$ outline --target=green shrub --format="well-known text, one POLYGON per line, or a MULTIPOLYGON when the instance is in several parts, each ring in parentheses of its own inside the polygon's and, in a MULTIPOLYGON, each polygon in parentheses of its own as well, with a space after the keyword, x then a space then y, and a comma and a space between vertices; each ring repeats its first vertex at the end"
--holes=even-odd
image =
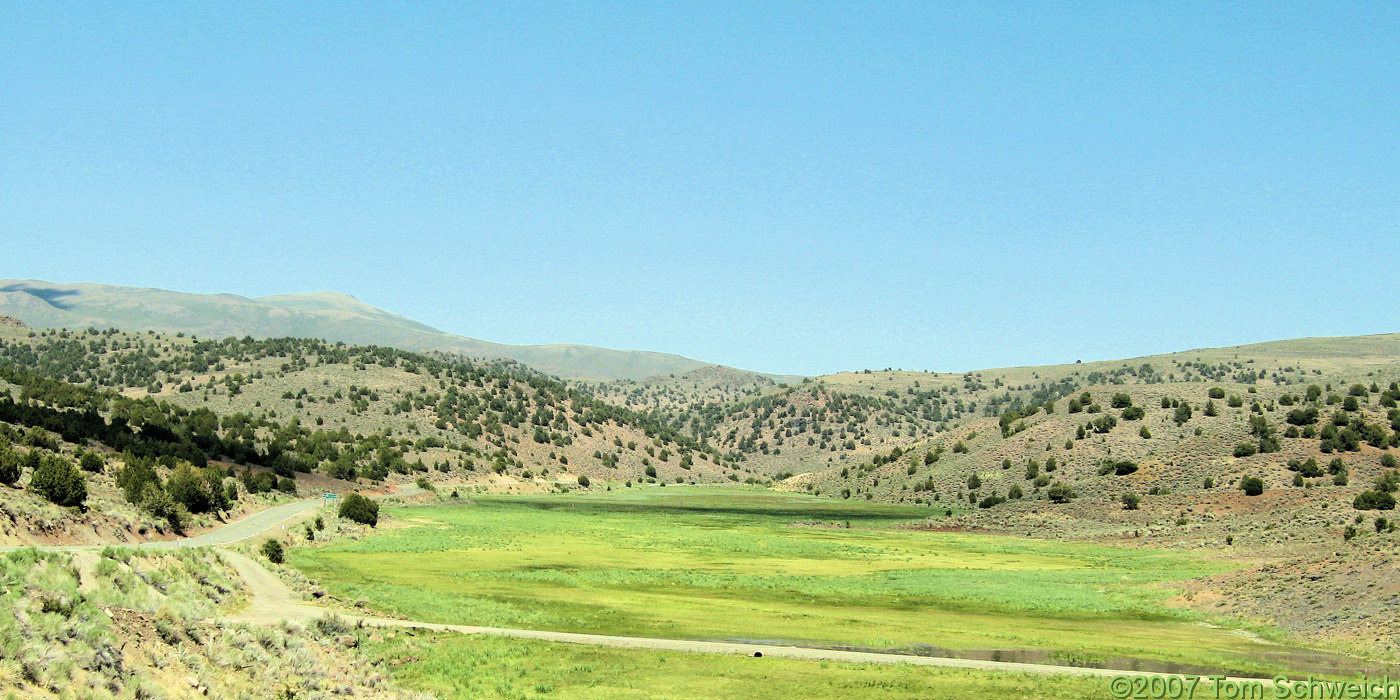
POLYGON ((82 473, 69 460, 56 456, 47 456, 42 459, 40 466, 32 473, 29 489, 58 505, 69 507, 82 506, 87 497, 86 483, 82 473))
POLYGON ((1077 498, 1077 493, 1069 486, 1061 482, 1057 482, 1047 490, 1047 495, 1052 502, 1059 503, 1066 503, 1070 500, 1077 498))
POLYGON ((104 463, 101 457, 95 453, 88 451, 82 453, 79 464, 81 469, 86 472, 95 473, 101 473, 104 469, 104 463))
POLYGON ((0 447, 0 482, 7 486, 13 486, 19 479, 21 475, 21 460, 19 455, 15 453, 7 447, 0 447))
POLYGON ((1253 443, 1246 442, 1240 443, 1234 448, 1233 455, 1238 458, 1248 457, 1254 455, 1258 450, 1257 446, 1253 443))
POLYGON ((982 499, 978 504, 979 508, 984 509, 990 508, 1005 502, 1006 499, 995 495, 991 495, 982 499))
POLYGON ((377 525, 379 510, 379 504, 357 493, 350 493, 345 496, 339 508, 338 515, 342 518, 373 527, 377 525))
POLYGON ((1247 476, 1242 479, 1240 483, 1240 488, 1248 496, 1257 496, 1263 493, 1264 489, 1264 483, 1261 478, 1253 476, 1247 476))
POLYGON ((1383 472, 1376 480, 1375 485, 1376 490, 1388 493, 1396 493, 1400 488, 1400 472, 1394 471, 1383 472))
POLYGON ((159 478, 151 461, 128 454, 123 456, 123 467, 116 472, 115 480, 118 487, 122 489, 126 500, 133 504, 140 504, 144 497, 146 485, 150 483, 160 484, 159 478))
MULTIPOLYGON (((1301 476, 1308 478, 1316 478, 1322 476, 1323 470, 1318 464, 1315 458, 1311 458, 1299 464, 1295 470, 1299 472, 1301 476)), ((1339 473, 1340 469, 1345 469, 1343 464, 1337 471, 1333 471, 1332 474, 1339 473)), ((1335 463, 1341 460, 1334 460, 1335 463)))
POLYGON ((1125 510, 1138 510, 1141 498, 1137 495, 1132 493, 1125 493, 1120 496, 1120 500, 1125 510))
POLYGON ((587 488, 591 486, 591 481, 588 476, 584 475, 580 475, 577 480, 578 485, 583 488, 587 488))
POLYGON ((1368 490, 1361 493, 1354 500, 1353 505, 1356 510, 1394 510, 1396 505, 1395 497, 1391 494, 1383 491, 1372 491, 1368 490))
POLYGON ((158 481, 146 482, 143 493, 138 502, 141 508, 153 517, 165 520, 174 531, 183 533, 187 526, 189 511, 183 504, 178 504, 165 490, 158 481))
POLYGON ((275 564, 281 564, 284 560, 284 549, 281 543, 275 539, 267 539, 261 546, 260 551, 269 561, 275 564))
POLYGON ((208 512, 211 508, 212 503, 209 493, 206 489, 204 476, 188 464, 181 464, 170 475, 166 481, 165 490, 175 502, 182 505, 191 513, 201 513, 208 512))
POLYGON ((1137 471, 1139 467, 1136 463, 1129 460, 1118 460, 1106 459, 1101 464, 1099 471, 1099 475, 1106 475, 1111 473, 1119 476, 1123 476, 1131 474, 1137 471))

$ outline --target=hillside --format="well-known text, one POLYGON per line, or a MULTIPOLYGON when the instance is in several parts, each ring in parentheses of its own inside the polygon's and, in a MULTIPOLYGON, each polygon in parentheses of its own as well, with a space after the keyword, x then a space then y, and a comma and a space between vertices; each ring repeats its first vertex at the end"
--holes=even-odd
POLYGON ((0 329, 0 446, 20 456, 7 507, 11 522, 2 535, 11 541, 33 541, 36 532, 81 542, 100 532, 119 532, 118 539, 157 537, 205 522, 181 517, 159 524, 172 510, 123 481, 127 468, 147 469, 159 487, 188 464, 196 471, 187 475, 207 497, 188 502, 190 514, 233 515, 246 506, 247 496, 279 490, 304 494, 422 478, 475 488, 515 490, 625 486, 633 482, 709 483, 754 480, 754 476, 716 450, 640 413, 601 402, 553 378, 509 364, 487 364, 378 347, 336 345, 304 339, 213 341, 151 333, 0 329), (30 485, 41 462, 79 463, 86 453, 99 458, 85 476, 88 509, 76 512, 48 505, 30 485), (233 506, 209 500, 226 491, 233 506))
MULTIPOLYGON (((785 384, 714 369, 640 381, 585 383, 577 385, 603 401, 643 412, 683 433, 713 445, 756 472, 772 476, 829 472, 820 481, 898 448, 906 451, 946 439, 962 426, 985 433, 989 424, 998 432, 997 416, 1059 400, 1062 410, 1071 395, 1094 388, 1148 386, 1164 391, 1164 387, 1181 386, 1186 394, 1199 393, 1202 382, 1227 382, 1243 387, 1288 386, 1317 381, 1345 383, 1400 371, 1400 334, 1357 337, 1303 339, 1188 351, 1120 360, 1045 366, 1001 368, 958 373, 871 370, 838 373, 785 384)), ((917 497, 876 489, 871 497, 912 503, 917 497)), ((1154 394, 1143 399, 1154 403, 1161 397, 1154 394)), ((867 492, 858 485, 851 486, 855 493, 867 492)), ((1180 449, 1191 450, 1195 446, 1183 442, 1180 449)))
POLYGON ((603 380, 632 379, 678 374, 716 365, 671 354, 640 351, 625 351, 571 344, 521 346, 500 344, 449 334, 407 318, 372 307, 348 295, 331 292, 274 296, 252 299, 230 294, 191 294, 155 289, 93 284, 60 284, 30 280, 0 280, 0 312, 38 328, 154 330, 163 333, 182 333, 217 339, 250 336, 257 339, 280 337, 313 338, 356 345, 380 345, 415 351, 438 351, 478 358, 513 360, 558 377, 603 380))
POLYGON ((1394 560, 1393 494, 1400 482, 1400 335, 1298 340, 1082 364, 944 373, 861 371, 784 384, 717 367, 637 381, 567 382, 513 364, 297 338, 211 340, 149 332, 32 330, 6 326, 0 329, 0 467, 16 466, 6 484, 4 539, 12 543, 150 539, 198 529, 288 495, 423 480, 453 489, 523 492, 624 489, 637 483, 760 483, 828 498, 897 503, 942 515, 926 527, 973 529, 1052 539, 1093 539, 1214 551, 1237 546, 1258 564, 1183 588, 1178 605, 1263 620, 1270 625, 1344 644, 1393 623, 1400 600, 1400 567, 1394 560), (74 473, 81 465, 87 509, 52 502, 53 478, 36 479, 39 468, 74 473), (1279 574, 1304 583, 1275 588, 1279 574), (1317 601, 1347 599, 1345 612, 1317 601))
MULTIPOLYGON (((1175 604, 1212 613, 1228 612, 1328 643, 1395 650, 1400 600, 1400 566, 1393 557, 1396 534, 1394 495, 1400 484, 1400 335, 1310 339, 1169 354, 1111 363, 981 371, 972 376, 1009 389, 979 415, 933 436, 890 442, 878 453, 845 460, 784 480, 778 487, 837 498, 904 503, 967 511, 929 527, 982 530, 1049 539, 1098 540, 1211 551, 1231 550, 1256 562, 1241 571, 1195 582, 1181 593, 1175 604), (1017 380, 1059 378, 1072 391, 1055 398, 1031 399, 1017 380)), ((872 377, 849 375, 842 382, 868 393, 879 386, 872 377)))
MULTIPOLYGON (((925 471, 923 463, 908 477, 963 482, 974 468, 1000 472, 1004 459, 1023 466, 1030 458, 1090 470, 1109 457, 1180 466, 1176 469, 1144 469, 1135 479, 1154 478, 1148 487, 1181 488, 1204 479, 1203 465, 1234 459, 1235 446, 1265 429, 1283 440, 1278 455, 1307 457, 1317 452, 1319 437, 1301 438, 1307 426, 1294 426, 1301 436, 1288 438, 1288 413, 1311 407, 1317 414, 1310 425, 1318 435, 1352 392, 1359 406, 1341 416, 1357 416, 1362 424, 1389 426, 1392 420, 1384 387, 1400 376, 1400 334, 1329 339, 1315 338, 1189 351, 1108 362, 986 370, 960 375, 919 375, 915 373, 849 373, 820 378, 819 384, 864 396, 907 396, 917 388, 953 393, 952 378, 961 378, 964 388, 981 390, 982 401, 958 430, 934 438, 899 441, 905 463, 942 447, 938 468, 925 471), (1125 419, 1122 406, 1114 406, 1114 395, 1122 393, 1143 416, 1125 419), (1112 417, 1113 427, 1102 432, 1086 424, 1103 416, 1112 417), (1187 419, 1176 423, 1181 403, 1191 406, 1187 419), (1264 429, 1250 426, 1251 416, 1268 424, 1264 429), (967 452, 952 451, 960 440, 967 452)), ((886 500, 913 500, 917 496, 893 493, 911 480, 892 485, 889 473, 872 496, 886 500)), ((837 468, 815 477, 815 481, 850 482, 837 468)), ((858 465, 871 481, 877 477, 869 459, 858 465)), ((852 493, 867 493, 867 487, 853 481, 852 493)), ((994 474, 991 479, 1004 489, 1012 485, 994 474)), ((875 464, 888 473, 893 467, 875 464)))

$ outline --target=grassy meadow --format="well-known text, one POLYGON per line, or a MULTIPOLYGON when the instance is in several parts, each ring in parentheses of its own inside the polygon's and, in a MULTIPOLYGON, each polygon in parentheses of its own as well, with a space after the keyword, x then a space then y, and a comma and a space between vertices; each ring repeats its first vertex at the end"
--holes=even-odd
POLYGON ((617 490, 600 494, 479 497, 465 506, 403 508, 392 511, 401 525, 364 540, 290 551, 288 560, 343 599, 368 601, 381 610, 435 622, 673 638, 784 641, 802 644, 894 649, 923 645, 956 649, 1034 649, 1068 661, 1112 657, 1130 657, 1237 670, 1276 670, 1253 656, 1271 645, 1225 628, 1202 625, 1193 615, 1162 605, 1175 592, 1170 582, 1226 570, 1230 565, 1188 553, 894 528, 928 510, 745 489, 667 487, 617 490))
POLYGON ((415 636, 399 635, 366 645, 366 652, 383 661, 395 680, 407 687, 445 699, 494 697, 515 698, 560 697, 606 700, 618 698, 681 698, 718 697, 739 700, 770 700, 774 698, 941 698, 959 700, 990 698, 1048 700, 1111 697, 1106 679, 1069 676, 1044 676, 881 664, 851 664, 775 658, 757 658, 596 647, 498 637, 437 634, 415 636))

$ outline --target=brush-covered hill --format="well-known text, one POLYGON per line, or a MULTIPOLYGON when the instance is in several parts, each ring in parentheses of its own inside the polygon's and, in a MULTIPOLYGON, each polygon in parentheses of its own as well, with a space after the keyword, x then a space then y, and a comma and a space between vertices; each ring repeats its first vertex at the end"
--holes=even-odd
MULTIPOLYGON (((1230 572, 1192 582, 1171 599, 1173 605, 1240 616, 1339 648, 1400 655, 1400 567, 1395 502, 1400 481, 1400 335, 1310 339, 1177 353, 1116 362, 980 371, 970 376, 999 392, 972 416, 937 434, 887 442, 882 449, 788 478, 777 486, 833 497, 919 504, 954 513, 953 517, 929 521, 929 527, 973 529, 1060 540, 1100 540, 1128 546, 1187 548, 1242 564, 1230 572), (1058 387, 1054 398, 1025 389, 1027 382, 1049 382, 1058 387)), ((899 377, 874 373, 822 379, 869 393, 899 377)))
MULTIPOLYGON (((1066 400, 1077 392, 1101 386, 1184 385, 1189 392, 1205 381, 1228 382, 1254 387, 1296 384, 1305 380, 1346 381, 1399 367, 1400 334, 1362 337, 1305 339, 1190 351, 1123 360, 950 373, 874 370, 841 373, 783 383, 711 369, 641 381, 593 383, 579 385, 604 401, 644 412, 681 432, 714 445, 758 473, 775 476, 829 472, 817 480, 829 481, 843 469, 864 464, 897 448, 911 451, 926 442, 945 439, 949 431, 1027 408, 1066 400)), ((877 491, 871 497, 894 498, 889 492, 877 491)), ((913 502, 919 495, 894 499, 913 502)))
POLYGON ((614 383, 600 390, 599 397, 621 404, 649 408, 652 418, 722 450, 757 473, 773 476, 800 474, 867 460, 891 448, 933 438, 966 422, 997 411, 997 407, 1062 396, 1080 385, 1072 381, 1054 381, 1028 376, 1025 383, 1013 385, 975 373, 956 374, 923 372, 866 371, 805 379, 792 384, 739 384, 717 390, 714 384, 688 385, 684 376, 663 384, 625 385, 614 383))
POLYGON ((600 399, 613 404, 643 411, 687 410, 693 407, 712 403, 733 404, 783 388, 787 381, 801 381, 801 377, 771 377, 720 366, 711 366, 690 371, 683 374, 651 377, 641 380, 619 380, 603 382, 577 381, 575 385, 600 399))
POLYGON ((230 294, 192 294, 156 289, 93 284, 61 284, 30 280, 0 280, 0 313, 19 319, 32 328, 116 328, 133 331, 151 330, 169 334, 182 333, 215 338, 250 336, 254 338, 301 337, 358 345, 388 346, 413 351, 441 351, 475 358, 515 360, 541 372, 561 377, 601 380, 640 379, 688 372, 717 365, 671 354, 640 351, 626 351, 572 344, 522 346, 501 344, 454 335, 368 305, 348 295, 331 292, 272 296, 252 299, 230 294))
POLYGON ((885 500, 920 502, 934 498, 971 499, 966 483, 975 473, 984 486, 972 490, 980 498, 1003 496, 1015 485, 1028 497, 1044 492, 1023 474, 1037 470, 1088 493, 1135 488, 1139 491, 1202 488, 1207 476, 1218 484, 1233 483, 1252 468, 1268 478, 1292 482, 1292 473, 1276 473, 1292 458, 1318 458, 1324 451, 1356 453, 1400 446, 1390 382, 1400 379, 1400 334, 1346 338, 1293 340, 1177 353, 1110 362, 1006 369, 914 379, 907 373, 847 374, 821 378, 820 383, 871 397, 884 387, 892 399, 904 383, 907 397, 915 382, 934 391, 953 392, 947 378, 960 375, 966 389, 983 388, 980 404, 970 404, 970 416, 942 435, 886 442, 890 446, 869 458, 827 468, 801 480, 804 488, 885 500), (1109 459, 1136 462, 1132 478, 1102 478, 1098 473, 1109 459), (1346 450, 1322 441, 1335 431, 1347 438, 1346 450), (1254 443, 1257 453, 1248 456, 1244 443, 1254 443), (1392 435, 1383 441, 1377 431, 1392 435))
MULTIPOLYGON (((139 461, 163 482, 188 464, 209 494, 227 488, 234 475, 241 480, 232 497, 281 489, 293 494, 344 489, 331 486, 417 480, 521 489, 577 488, 639 481, 700 482, 745 481, 755 477, 714 448, 640 413, 602 402, 556 379, 511 363, 491 364, 374 346, 352 346, 298 338, 208 340, 149 332, 32 330, 0 328, 0 440, 27 460, 10 484, 28 498, 39 461, 52 457, 75 465, 89 452, 101 458, 85 479, 93 496, 112 499, 123 489, 130 504, 146 506, 146 497, 123 486, 123 469, 139 461)), ((124 531, 142 527, 139 518, 118 519, 124 531)), ((146 509, 153 515, 166 512, 155 505, 146 509)))

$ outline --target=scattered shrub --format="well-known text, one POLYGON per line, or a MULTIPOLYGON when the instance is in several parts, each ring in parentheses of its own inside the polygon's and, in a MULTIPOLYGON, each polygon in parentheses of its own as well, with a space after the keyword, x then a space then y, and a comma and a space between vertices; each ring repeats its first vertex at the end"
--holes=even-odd
POLYGON ((1356 510, 1394 510, 1396 505, 1395 497, 1391 494, 1383 491, 1375 491, 1369 490, 1361 493, 1354 499, 1353 506, 1356 510))
POLYGON ((1047 496, 1052 502, 1059 503, 1066 503, 1072 499, 1077 498, 1078 494, 1069 486, 1061 482, 1057 482, 1051 486, 1047 492, 1047 496))
POLYGON ((1131 474, 1137 471, 1139 467, 1136 463, 1129 460, 1118 460, 1106 459, 1101 464, 1099 470, 1099 475, 1106 475, 1110 473, 1121 476, 1131 474))
POLYGON ((69 460, 56 456, 44 456, 41 461, 40 466, 33 472, 29 485, 30 490, 61 506, 72 507, 82 506, 87 497, 86 483, 82 473, 69 460))
POLYGON ((18 455, 6 447, 0 447, 0 483, 9 486, 13 486, 19 479, 21 475, 21 461, 18 455))
POLYGON ((259 550, 269 561, 275 564, 281 564, 284 560, 284 549, 281 543, 275 539, 266 539, 259 550))
POLYGON ((377 525, 379 510, 379 504, 357 493, 350 493, 345 496, 338 510, 339 517, 373 527, 377 525))
POLYGON ((1257 496, 1262 494, 1264 490, 1264 483, 1261 478, 1253 476, 1246 476, 1241 480, 1240 485, 1241 490, 1248 496, 1257 496))
POLYGON ((82 453, 79 463, 81 469, 86 472, 95 473, 101 473, 104 469, 104 463, 101 457, 95 453, 88 451, 82 453))

